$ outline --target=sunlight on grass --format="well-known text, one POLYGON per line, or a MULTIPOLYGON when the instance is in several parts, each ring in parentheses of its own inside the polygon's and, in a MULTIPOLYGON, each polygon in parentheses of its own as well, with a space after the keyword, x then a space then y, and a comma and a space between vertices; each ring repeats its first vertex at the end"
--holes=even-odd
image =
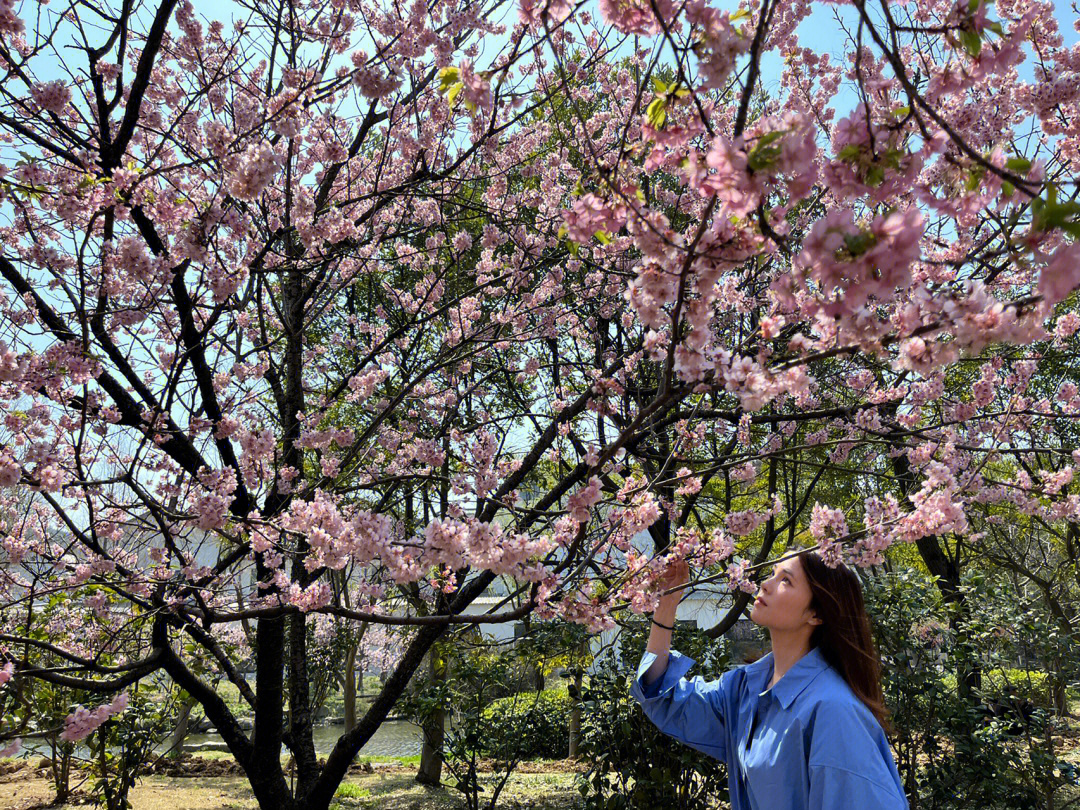
POLYGON ((338 788, 335 794, 336 798, 366 798, 371 796, 371 790, 352 783, 342 783, 338 788))

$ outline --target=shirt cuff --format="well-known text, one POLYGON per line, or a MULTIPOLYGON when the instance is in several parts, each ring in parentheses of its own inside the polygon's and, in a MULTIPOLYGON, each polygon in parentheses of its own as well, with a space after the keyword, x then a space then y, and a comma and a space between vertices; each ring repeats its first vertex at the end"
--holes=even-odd
POLYGON ((656 699, 673 689, 684 675, 689 671, 696 662, 693 658, 684 655, 675 650, 670 650, 667 667, 663 675, 651 684, 645 685, 644 676, 646 672, 658 656, 652 652, 645 652, 639 664, 636 678, 631 687, 631 694, 639 701, 656 699))

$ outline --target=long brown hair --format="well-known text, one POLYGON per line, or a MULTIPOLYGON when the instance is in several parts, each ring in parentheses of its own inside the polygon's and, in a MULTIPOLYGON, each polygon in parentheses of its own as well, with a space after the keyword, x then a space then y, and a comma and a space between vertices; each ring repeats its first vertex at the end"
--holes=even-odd
POLYGON ((812 592, 811 608, 822 621, 813 631, 810 641, 811 647, 819 647, 826 661, 842 675, 854 693, 869 709, 887 733, 892 733, 889 710, 885 705, 881 682, 881 660, 873 642, 870 620, 865 608, 861 582, 855 572, 843 563, 833 567, 828 566, 816 551, 805 549, 798 556, 812 592))

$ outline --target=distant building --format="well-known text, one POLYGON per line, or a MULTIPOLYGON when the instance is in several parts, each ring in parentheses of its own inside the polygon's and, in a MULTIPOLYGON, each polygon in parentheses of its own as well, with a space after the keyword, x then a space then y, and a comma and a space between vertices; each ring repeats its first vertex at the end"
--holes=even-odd
MULTIPOLYGON (((732 601, 729 593, 703 589, 699 591, 693 591, 682 600, 677 611, 676 622, 680 624, 688 623, 702 631, 714 627, 725 617, 732 601)), ((748 660, 754 660, 766 651, 764 637, 759 627, 747 618, 745 612, 724 636, 733 646, 733 658, 738 664, 748 660)), ((522 632, 523 621, 477 625, 483 635, 494 640, 510 642, 522 632)), ((509 609, 509 605, 500 606, 506 596, 490 594, 479 597, 464 611, 465 615, 476 615, 509 609)), ((613 645, 617 648, 619 627, 594 636, 593 645, 596 649, 613 645)))

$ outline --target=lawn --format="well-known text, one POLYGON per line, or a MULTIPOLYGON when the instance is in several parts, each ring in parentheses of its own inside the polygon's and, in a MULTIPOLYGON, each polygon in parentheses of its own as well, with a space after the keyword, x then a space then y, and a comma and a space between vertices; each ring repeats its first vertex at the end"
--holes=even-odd
MULTIPOLYGON (((333 806, 341 810, 455 810, 461 806, 460 794, 450 787, 428 788, 414 782, 418 757, 388 758, 361 758, 338 790, 333 806), (361 772, 367 765, 373 769, 370 773, 361 772)), ((187 777, 156 775, 143 776, 130 795, 134 810, 258 810, 246 780, 240 775, 187 777)), ((510 779, 497 806, 503 810, 530 808, 537 810, 567 810, 577 795, 574 772, 582 766, 566 761, 536 761, 524 764, 510 779)), ((61 810, 49 804, 54 794, 45 772, 24 767, 17 771, 0 775, 0 810, 61 810)), ((77 797, 66 808, 80 806, 77 797)), ((444 771, 444 780, 451 778, 444 771)))

